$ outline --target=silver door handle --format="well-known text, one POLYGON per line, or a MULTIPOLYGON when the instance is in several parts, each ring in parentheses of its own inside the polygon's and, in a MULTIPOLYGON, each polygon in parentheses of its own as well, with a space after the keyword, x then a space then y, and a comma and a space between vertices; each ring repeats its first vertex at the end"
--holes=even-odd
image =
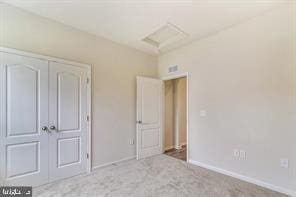
POLYGON ((44 131, 47 131, 48 130, 47 126, 43 126, 41 129, 44 131))
POLYGON ((55 130, 57 128, 54 126, 50 126, 51 131, 52 130, 55 130))
POLYGON ((40 129, 47 132, 48 133, 50 133, 50 131, 49 131, 47 126, 44 126, 40 129))

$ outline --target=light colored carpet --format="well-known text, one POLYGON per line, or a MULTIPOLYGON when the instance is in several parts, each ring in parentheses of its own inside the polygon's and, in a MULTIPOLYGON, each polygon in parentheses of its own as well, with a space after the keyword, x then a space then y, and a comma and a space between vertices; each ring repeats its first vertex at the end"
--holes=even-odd
POLYGON ((47 197, 51 196, 58 197, 73 197, 77 196, 84 197, 86 196, 93 197, 97 196, 120 197, 130 196, 135 197, 199 197, 279 197, 286 196, 233 178, 204 169, 170 157, 165 155, 160 155, 138 161, 133 160, 110 166, 96 170, 89 175, 79 176, 57 182, 32 189, 34 196, 38 196, 47 197))

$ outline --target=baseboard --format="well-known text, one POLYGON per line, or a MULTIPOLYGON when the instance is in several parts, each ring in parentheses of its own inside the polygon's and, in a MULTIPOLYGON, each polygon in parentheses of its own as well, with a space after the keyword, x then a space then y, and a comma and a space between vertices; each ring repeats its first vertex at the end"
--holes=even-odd
POLYGON ((185 143, 181 143, 180 146, 174 146, 176 145, 165 147, 165 151, 175 148, 173 149, 183 149, 181 148, 185 145, 187 145, 186 141, 185 143))
POLYGON ((188 144, 186 142, 182 142, 184 143, 181 143, 181 147, 185 146, 186 145, 188 144))
POLYGON ((226 170, 213 166, 200 162, 193 160, 189 159, 188 162, 190 163, 198 166, 201 167, 229 176, 245 181, 251 183, 255 184, 259 186, 267 188, 271 190, 279 192, 284 194, 289 195, 293 197, 296 197, 296 191, 295 191, 285 188, 278 186, 259 180, 249 177, 242 175, 226 170))
POLYGON ((169 147, 165 147, 165 151, 175 148, 175 146, 167 146, 169 147))
POLYGON ((183 146, 187 145, 187 143, 182 143, 178 146, 175 146, 175 149, 182 149, 183 146))
POLYGON ((136 156, 131 156, 129 157, 128 157, 118 160, 110 162, 108 162, 104 164, 99 165, 92 167, 92 171, 97 169, 105 167, 113 164, 117 164, 125 161, 131 160, 136 158, 136 156))

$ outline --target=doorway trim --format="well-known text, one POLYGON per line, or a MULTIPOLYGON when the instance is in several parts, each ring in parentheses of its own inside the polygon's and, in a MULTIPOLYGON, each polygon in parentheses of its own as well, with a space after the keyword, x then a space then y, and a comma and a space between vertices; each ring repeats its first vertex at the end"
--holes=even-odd
POLYGON ((43 60, 50 62, 56 62, 64 64, 66 64, 74 66, 83 67, 87 69, 87 81, 88 85, 87 86, 87 114, 88 118, 87 125, 87 145, 86 143, 87 149, 87 153, 86 158, 87 156, 86 169, 86 173, 91 173, 92 169, 92 163, 91 165, 92 158, 91 141, 92 143, 91 137, 92 139, 91 132, 91 127, 92 113, 91 109, 92 102, 91 97, 92 99, 91 84, 92 86, 91 71, 91 65, 89 64, 81 63, 67 60, 59 58, 52 57, 31 52, 29 52, 21 50, 9 48, 0 46, 0 52, 8 53, 22 56, 34 58, 43 60))
MULTIPOLYGON (((161 77, 161 79, 163 82, 166 81, 180 78, 185 77, 186 77, 186 141, 187 145, 186 156, 186 162, 190 161, 189 160, 189 74, 188 72, 184 72, 182 73, 175 73, 167 75, 168 76, 161 77)), ((163 96, 163 104, 164 102, 163 109, 163 119, 164 121, 165 113, 165 96, 163 96)), ((163 129, 162 127, 163 133, 163 143, 165 143, 165 135, 164 137, 165 131, 165 124, 163 124, 163 129)), ((163 94, 165 94, 165 91, 163 91, 163 94)), ((163 147, 165 147, 164 145, 163 147)))

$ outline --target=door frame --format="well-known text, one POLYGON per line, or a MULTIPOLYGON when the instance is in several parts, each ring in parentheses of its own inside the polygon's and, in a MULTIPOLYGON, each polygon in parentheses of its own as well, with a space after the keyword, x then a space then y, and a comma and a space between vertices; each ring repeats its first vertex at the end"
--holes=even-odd
POLYGON ((8 53, 22 56, 34 58, 48 61, 48 63, 51 62, 56 62, 64 64, 66 64, 74 66, 83 67, 87 69, 88 86, 87 87, 87 112, 88 116, 87 133, 87 154, 88 154, 86 170, 87 173, 91 173, 92 166, 91 162, 92 158, 91 141, 92 135, 91 135, 92 115, 91 117, 92 111, 91 112, 92 99, 91 101, 92 95, 91 88, 92 82, 91 75, 92 77, 91 70, 92 66, 89 64, 81 63, 53 57, 48 56, 20 50, 4 47, 0 46, 0 52, 8 53))
MULTIPOLYGON (((187 146, 186 155, 186 162, 190 161, 189 160, 189 73, 187 72, 184 72, 180 73, 173 73, 160 78, 163 82, 165 81, 186 77, 186 117, 186 142, 187 146)), ((163 91, 163 120, 165 120, 165 91, 163 91)), ((165 124, 163 124, 163 129, 162 127, 163 133, 163 151, 165 151, 165 124)))

